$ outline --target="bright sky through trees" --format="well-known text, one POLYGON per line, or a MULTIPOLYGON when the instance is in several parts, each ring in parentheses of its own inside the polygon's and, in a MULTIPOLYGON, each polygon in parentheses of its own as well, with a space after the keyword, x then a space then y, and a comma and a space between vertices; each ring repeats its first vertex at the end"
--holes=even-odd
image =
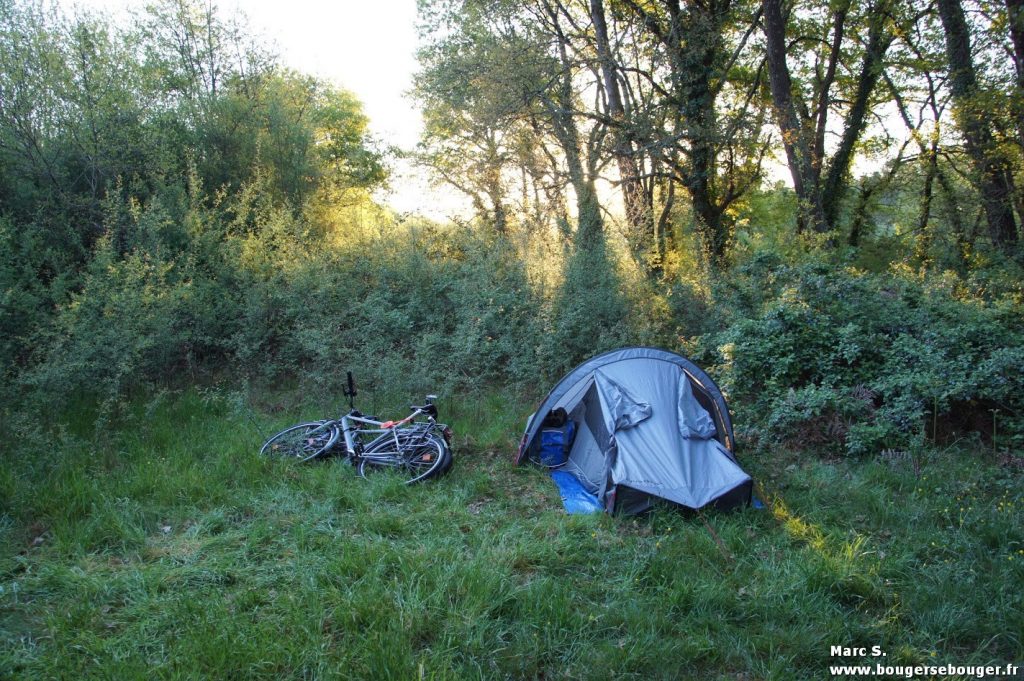
MULTIPOLYGON (((226 13, 240 11, 248 17, 253 31, 264 36, 278 52, 284 64, 301 72, 324 78, 353 92, 362 101, 370 122, 371 133, 383 145, 410 151, 417 144, 422 127, 422 118, 415 104, 404 95, 412 87, 412 76, 417 66, 415 55, 417 44, 415 0, 337 1, 305 0, 225 0, 215 4, 226 13)), ((466 201, 445 188, 431 187, 424 171, 415 169, 400 161, 394 166, 390 194, 381 198, 400 212, 414 211, 438 219, 467 211, 466 201)), ((142 10, 144 3, 137 0, 71 0, 70 5, 113 14, 142 10)))

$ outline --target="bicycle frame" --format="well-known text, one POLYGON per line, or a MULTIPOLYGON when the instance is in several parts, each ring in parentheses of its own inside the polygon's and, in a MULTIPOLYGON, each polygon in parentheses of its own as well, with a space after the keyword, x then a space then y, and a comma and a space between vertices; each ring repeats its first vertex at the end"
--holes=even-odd
MULTIPOLYGON (((363 450, 376 448, 378 444, 388 439, 393 439, 396 448, 401 448, 399 434, 403 432, 410 432, 411 429, 401 427, 412 422, 417 416, 427 413, 417 407, 408 417, 399 421, 378 421, 351 413, 341 416, 340 421, 342 426, 341 431, 344 438, 347 454, 353 459, 366 456, 363 450), (357 442, 354 433, 370 435, 377 434, 369 443, 357 442), (362 426, 376 426, 368 428, 362 426)), ((433 430, 437 423, 433 416, 428 415, 428 421, 425 430, 433 430)))
POLYGON ((382 426, 383 422, 377 421, 359 416, 355 416, 350 413, 345 415, 341 416, 340 420, 342 427, 341 429, 345 442, 347 453, 349 457, 357 457, 365 446, 363 443, 357 443, 353 435, 353 431, 370 434, 379 432, 380 436, 374 439, 370 444, 375 443, 382 439, 388 431, 378 428, 364 428, 357 425, 353 427, 352 423, 363 424, 370 426, 382 426))

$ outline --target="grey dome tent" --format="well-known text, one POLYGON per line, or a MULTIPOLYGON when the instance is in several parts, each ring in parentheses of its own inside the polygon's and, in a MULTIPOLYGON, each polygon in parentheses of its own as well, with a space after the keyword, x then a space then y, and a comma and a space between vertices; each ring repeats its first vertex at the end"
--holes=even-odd
POLYGON ((725 509, 751 502, 752 480, 739 466, 734 455, 734 436, 728 408, 720 389, 705 372, 681 355, 658 348, 632 347, 610 351, 585 361, 560 380, 529 419, 515 461, 537 460, 545 416, 561 407, 576 425, 576 434, 561 470, 571 473, 607 512, 629 514, 642 512, 651 506, 656 496, 694 510, 709 505, 725 509))

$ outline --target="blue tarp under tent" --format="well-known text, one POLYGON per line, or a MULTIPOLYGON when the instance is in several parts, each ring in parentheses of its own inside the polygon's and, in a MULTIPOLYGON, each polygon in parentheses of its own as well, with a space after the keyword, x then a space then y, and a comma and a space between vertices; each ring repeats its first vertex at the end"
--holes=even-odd
POLYGON ((656 499, 664 499, 692 510, 710 506, 728 508, 751 503, 752 480, 738 465, 734 452, 734 436, 728 408, 720 389, 705 372, 681 355, 658 348, 632 347, 610 351, 583 362, 556 384, 529 420, 515 462, 536 461, 576 480, 580 489, 568 478, 555 478, 569 512, 585 512, 587 507, 601 508, 610 513, 635 514, 649 509, 656 499), (547 442, 557 442, 564 447, 564 456, 549 452, 547 442), (552 426, 552 415, 560 415, 562 425, 552 426))

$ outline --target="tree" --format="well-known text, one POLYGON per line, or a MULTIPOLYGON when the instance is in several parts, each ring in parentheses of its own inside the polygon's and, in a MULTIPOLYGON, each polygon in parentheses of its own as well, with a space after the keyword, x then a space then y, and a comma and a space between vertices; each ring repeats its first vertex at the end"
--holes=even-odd
MULTIPOLYGON (((638 20, 643 34, 652 41, 651 49, 658 57, 647 70, 638 70, 637 92, 649 86, 656 96, 647 100, 648 109, 665 109, 665 121, 650 127, 645 143, 655 156, 657 165, 668 168, 672 182, 679 182, 686 188, 692 204, 695 227, 713 261, 723 263, 733 231, 726 216, 729 207, 760 180, 762 159, 767 147, 761 136, 760 111, 756 94, 760 88, 761 69, 741 62, 758 15, 745 24, 738 17, 747 14, 745 4, 728 0, 709 0, 684 4, 676 0, 647 3, 625 0, 625 7, 638 20)), ((648 111, 645 118, 655 118, 648 111)))
POLYGON ((501 236, 508 230, 507 173, 514 154, 507 141, 515 135, 520 104, 507 102, 502 92, 495 92, 494 83, 509 79, 507 71, 515 71, 514 52, 501 44, 482 24, 465 20, 460 35, 424 47, 419 54, 421 69, 416 75, 414 93, 423 108, 425 128, 418 158, 445 182, 469 197, 482 223, 501 236))
MULTIPOLYGON (((809 76, 794 82, 788 59, 789 20, 783 15, 782 0, 764 0, 762 6, 769 78, 774 109, 798 199, 798 230, 809 229, 819 233, 829 232, 837 226, 838 208, 848 183, 849 170, 857 144, 865 129, 873 95, 882 72, 884 56, 894 37, 889 0, 879 0, 865 7, 859 16, 851 0, 844 0, 824 11, 820 22, 804 21, 811 36, 798 35, 791 44, 798 47, 805 42, 828 46, 822 51, 813 48, 798 61, 814 64, 809 76), (860 31, 867 31, 866 39, 860 47, 861 61, 859 67, 844 66, 855 75, 847 87, 849 94, 841 97, 832 92, 839 82, 840 68, 851 52, 851 45, 860 31), (829 156, 826 144, 830 113, 841 105, 844 117, 843 131, 836 149, 829 156), (813 35, 822 28, 827 35, 813 35)), ((791 12, 799 14, 802 8, 797 6, 791 12)))
MULTIPOLYGON (((937 181, 946 208, 945 215, 950 225, 955 244, 951 250, 962 265, 969 250, 969 235, 961 215, 963 208, 959 203, 954 182, 950 175, 950 157, 955 156, 953 150, 943 145, 949 94, 945 86, 945 59, 941 29, 921 15, 906 31, 901 31, 898 42, 894 44, 890 63, 883 74, 887 89, 913 144, 918 148, 917 162, 920 182, 916 253, 926 263, 934 258, 933 246, 939 230, 935 214, 935 185, 937 181)), ((851 229, 850 245, 859 245, 859 235, 851 229)))
POLYGON ((421 8, 432 26, 445 26, 445 32, 429 30, 425 33, 443 35, 420 53, 425 67, 418 78, 420 98, 427 103, 429 160, 447 181, 472 197, 481 214, 504 215, 508 166, 525 161, 520 168, 557 185, 544 191, 560 203, 565 185, 571 188, 576 204, 576 228, 571 235, 575 247, 584 249, 604 243, 604 223, 596 189, 597 174, 604 161, 605 124, 588 115, 580 103, 581 84, 578 79, 586 65, 575 59, 568 27, 575 20, 563 6, 549 0, 521 4, 494 0, 471 0, 453 4, 441 0, 421 8), (534 147, 546 161, 542 169, 533 150, 522 150, 523 144, 534 147))
POLYGON ((636 257, 640 258, 648 246, 644 242, 653 236, 653 209, 651 195, 645 190, 642 180, 633 135, 632 125, 628 120, 620 85, 621 70, 613 55, 608 29, 603 0, 590 0, 589 6, 590 16, 593 26, 596 52, 600 65, 605 104, 613 137, 612 153, 618 166, 623 200, 629 232, 629 241, 636 257))
POLYGON ((575 235, 576 250, 604 251, 604 224, 596 188, 596 179, 601 165, 605 127, 602 122, 593 122, 589 131, 584 134, 577 122, 578 107, 575 86, 575 64, 570 58, 570 41, 562 25, 564 8, 550 0, 541 0, 540 25, 554 44, 557 57, 550 89, 535 99, 546 116, 552 135, 557 141, 564 158, 568 177, 576 196, 578 225, 575 235))
POLYGON ((959 0, 937 0, 939 15, 945 31, 946 52, 949 66, 950 89, 954 103, 954 113, 965 141, 965 145, 977 177, 990 238, 995 247, 1008 253, 1014 253, 1018 240, 1016 220, 1013 213, 1010 171, 1007 160, 999 149, 984 111, 971 51, 970 32, 959 0))

